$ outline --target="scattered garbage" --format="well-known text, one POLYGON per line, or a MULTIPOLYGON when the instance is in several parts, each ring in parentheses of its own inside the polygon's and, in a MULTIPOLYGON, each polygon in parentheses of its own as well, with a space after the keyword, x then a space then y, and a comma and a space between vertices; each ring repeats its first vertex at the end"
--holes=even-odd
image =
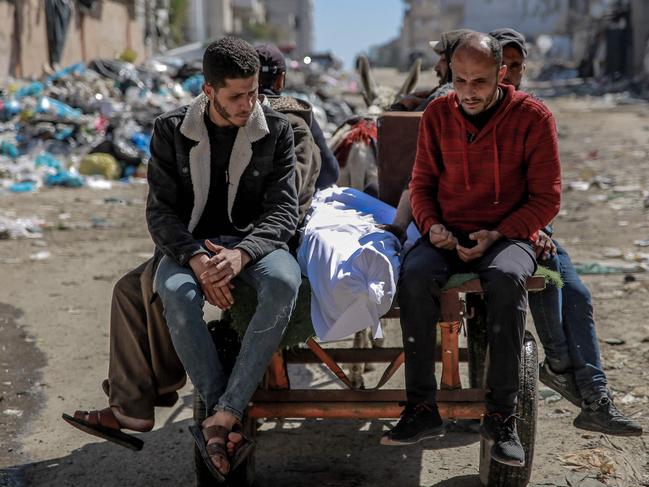
POLYGON ((607 451, 601 448, 594 448, 592 449, 587 449, 565 455, 559 459, 563 466, 572 470, 597 470, 599 478, 605 478, 614 476, 616 470, 614 461, 609 455, 607 451))
POLYGON ((23 193, 36 191, 37 187, 37 183, 34 181, 23 181, 14 183, 9 186, 9 191, 16 193, 23 193))
POLYGON ((0 215, 0 240, 5 239, 32 238, 42 238, 42 226, 44 222, 42 220, 35 218, 22 218, 14 219, 0 215))
POLYGON ((547 388, 541 388, 539 391, 539 399, 547 403, 552 403, 560 401, 563 398, 559 394, 552 390, 547 388))
POLYGON ((50 258, 51 254, 49 251, 41 251, 30 255, 30 260, 35 261, 41 261, 46 260, 50 258))
POLYGON ((607 264, 599 262, 589 262, 585 263, 575 263, 575 268, 578 274, 583 275, 595 275, 640 273, 646 271, 647 264, 643 263, 637 264, 607 264))
POLYGON ((646 396, 642 397, 638 397, 632 393, 627 393, 618 401, 622 404, 623 404, 627 405, 637 403, 647 403, 649 400, 646 396))
POLYGON ((85 156, 82 160, 79 169, 79 173, 86 175, 100 175, 107 179, 119 179, 122 172, 118 162, 111 154, 101 153, 92 153, 85 156))
POLYGON ((23 413, 23 411, 18 409, 5 409, 3 412, 4 415, 12 416, 17 417, 22 417, 23 413))

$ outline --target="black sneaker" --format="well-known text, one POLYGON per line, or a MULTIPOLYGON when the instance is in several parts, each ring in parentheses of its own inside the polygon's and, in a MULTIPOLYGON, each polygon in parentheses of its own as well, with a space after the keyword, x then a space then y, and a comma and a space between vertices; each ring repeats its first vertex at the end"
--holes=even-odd
POLYGON ((616 407, 612 401, 607 395, 600 399, 589 404, 584 403, 581 412, 575 419, 573 423, 575 427, 585 430, 620 436, 640 436, 643 432, 642 426, 636 421, 623 415, 616 407))
POLYGON ((380 443, 384 445, 404 445, 415 444, 422 440, 437 437, 444 436, 445 430, 443 421, 440 416, 437 406, 424 403, 417 404, 406 404, 399 421, 396 426, 382 436, 380 443))
POLYGON ((496 461, 510 466, 519 467, 525 466, 525 454, 516 430, 516 416, 497 413, 488 413, 484 416, 480 431, 481 436, 491 445, 491 458, 496 461))
POLYGON ((545 385, 559 394, 577 407, 581 407, 582 401, 582 397, 577 386, 574 374, 570 371, 562 373, 555 373, 545 359, 544 361, 539 364, 539 380, 545 385))

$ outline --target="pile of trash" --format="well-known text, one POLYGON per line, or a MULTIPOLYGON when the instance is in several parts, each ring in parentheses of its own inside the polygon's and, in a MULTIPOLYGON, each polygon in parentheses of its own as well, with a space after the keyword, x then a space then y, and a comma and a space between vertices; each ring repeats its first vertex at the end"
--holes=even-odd
POLYGON ((163 64, 154 61, 138 67, 120 60, 98 59, 86 64, 74 64, 40 80, 10 81, 5 89, 0 92, 0 191, 23 192, 35 191, 44 186, 80 187, 86 185, 106 186, 99 181, 128 180, 134 177, 143 177, 150 154, 149 147, 153 122, 159 114, 191 101, 196 88, 195 80, 171 78, 163 64))
MULTIPOLYGON (((203 47, 199 46, 194 51, 181 48, 151 59, 138 66, 119 59, 95 59, 87 64, 79 63, 69 66, 39 80, 10 80, 5 89, 0 89, 0 191, 23 192, 35 191, 44 186, 80 187, 86 185, 107 187, 106 181, 127 180, 145 175, 153 121, 160 114, 187 103, 200 92, 204 81, 200 63, 203 47)), ((355 107, 344 100, 345 95, 359 93, 357 80, 335 67, 323 67, 314 62, 309 65, 293 62, 287 80, 288 94, 307 100, 314 106, 314 113, 326 135, 330 134, 347 119, 354 115, 355 107)))

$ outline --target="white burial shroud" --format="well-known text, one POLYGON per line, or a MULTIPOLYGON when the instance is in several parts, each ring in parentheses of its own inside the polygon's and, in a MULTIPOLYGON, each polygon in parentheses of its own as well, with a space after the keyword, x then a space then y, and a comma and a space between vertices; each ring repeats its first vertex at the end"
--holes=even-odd
MULTIPOLYGON (((312 290, 311 303, 311 315, 315 332, 322 342, 342 339, 371 326, 375 339, 382 336, 379 318, 389 310, 395 295, 400 266, 399 255, 402 246, 394 235, 376 227, 380 223, 392 223, 396 209, 362 192, 350 188, 334 187, 317 192, 314 197, 303 240, 298 250, 298 260, 303 274, 309 279, 312 290)), ((409 241, 416 240, 418 233, 412 224, 408 230, 409 241)))

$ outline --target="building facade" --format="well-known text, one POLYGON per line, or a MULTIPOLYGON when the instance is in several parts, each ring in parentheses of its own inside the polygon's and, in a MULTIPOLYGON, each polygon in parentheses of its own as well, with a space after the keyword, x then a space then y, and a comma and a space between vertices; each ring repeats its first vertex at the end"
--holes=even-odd
POLYGON ((276 30, 280 36, 278 40, 282 48, 296 58, 301 58, 313 51, 314 45, 314 0, 266 0, 266 22, 276 30))

